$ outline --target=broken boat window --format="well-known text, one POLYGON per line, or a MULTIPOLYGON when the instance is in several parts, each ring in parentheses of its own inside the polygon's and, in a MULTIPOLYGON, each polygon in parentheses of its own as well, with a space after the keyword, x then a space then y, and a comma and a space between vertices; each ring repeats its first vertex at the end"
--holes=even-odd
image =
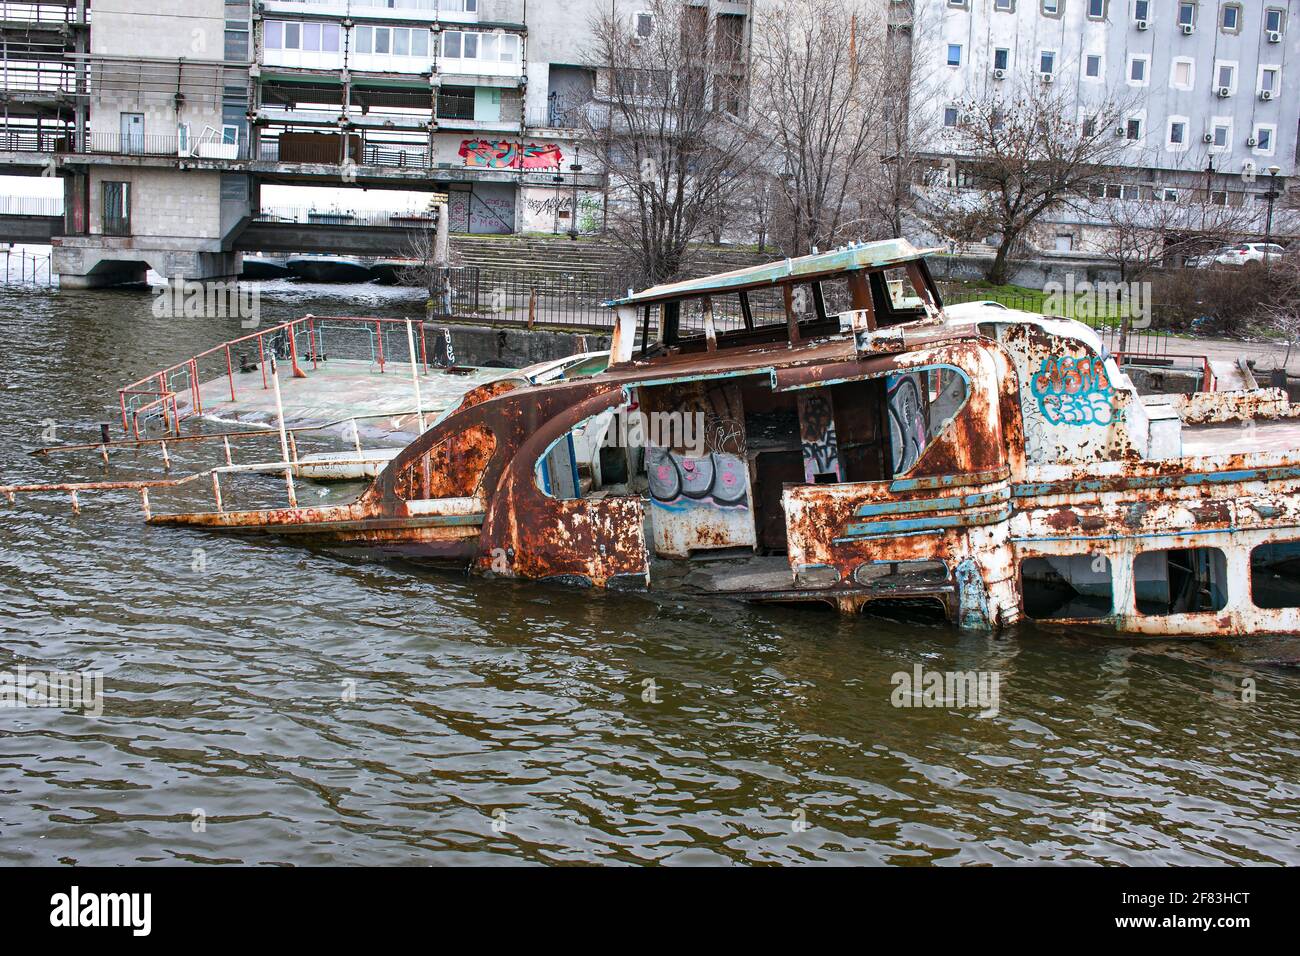
POLYGON ((1268 543, 1255 548, 1251 555, 1251 590, 1253 603, 1260 609, 1276 609, 1300 607, 1300 541, 1268 543))
POLYGON ((935 440, 965 405, 969 395, 967 380, 962 372, 950 366, 938 366, 905 371, 887 376, 888 415, 893 471, 895 477, 905 474, 915 466, 931 442, 935 440))
POLYGON ((855 583, 879 591, 889 591, 942 584, 948 580, 948 569, 944 562, 937 560, 909 560, 894 562, 869 562, 859 565, 853 573, 855 583))
POLYGON ((1226 557, 1217 547, 1146 552, 1135 556, 1133 573, 1137 608, 1141 614, 1156 615, 1222 611, 1227 605, 1228 587, 1226 557))
POLYGON ((775 287, 752 289, 747 293, 755 327, 770 326, 784 326, 786 322, 782 293, 780 289, 775 287))
POLYGON ((1085 619, 1104 618, 1112 613, 1114 598, 1111 564, 1106 556, 1091 554, 1028 558, 1021 563, 1021 587, 1025 615, 1034 620, 1085 619))
POLYGON ((641 466, 641 448, 640 421, 629 413, 628 405, 610 409, 584 420, 552 445, 535 465, 535 480, 538 487, 549 496, 562 499, 587 497, 600 493, 625 493, 632 477, 641 466))
POLYGON ((916 285, 909 271, 903 268, 894 268, 869 273, 872 296, 878 326, 885 326, 922 319, 926 316, 923 292, 916 285))

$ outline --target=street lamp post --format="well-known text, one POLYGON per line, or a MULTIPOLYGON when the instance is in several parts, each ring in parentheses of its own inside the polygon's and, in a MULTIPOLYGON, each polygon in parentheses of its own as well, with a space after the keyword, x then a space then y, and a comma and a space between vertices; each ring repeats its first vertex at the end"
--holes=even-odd
POLYGON ((580 157, 579 147, 575 147, 574 154, 574 161, 571 165, 571 171, 573 175, 572 188, 572 197, 571 218, 569 236, 570 240, 576 240, 578 236, 578 176, 581 172, 583 167, 578 161, 580 157))
MULTIPOLYGON (((1269 185, 1269 190, 1264 197, 1267 201, 1265 240, 1266 245, 1271 244, 1271 238, 1275 201, 1281 195, 1277 188, 1277 178, 1281 168, 1273 164, 1267 170, 1270 176, 1269 185)), ((1265 266, 1269 265, 1270 256, 1267 247, 1264 253, 1265 266)))

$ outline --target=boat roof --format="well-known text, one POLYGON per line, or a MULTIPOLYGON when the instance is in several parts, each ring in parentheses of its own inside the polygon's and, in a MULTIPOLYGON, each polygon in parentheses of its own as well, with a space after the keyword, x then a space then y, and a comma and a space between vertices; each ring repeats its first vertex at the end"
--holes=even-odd
POLYGON ((917 248, 904 238, 850 244, 825 253, 819 253, 652 287, 605 303, 609 307, 652 304, 713 294, 731 293, 773 285, 785 281, 810 281, 848 271, 886 268, 922 258, 938 250, 917 248))

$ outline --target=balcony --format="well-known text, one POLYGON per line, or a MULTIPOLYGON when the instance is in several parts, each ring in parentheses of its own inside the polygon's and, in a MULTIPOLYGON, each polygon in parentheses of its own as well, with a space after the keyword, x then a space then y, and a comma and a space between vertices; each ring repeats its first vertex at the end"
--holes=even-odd
POLYGON ((537 129, 578 130, 585 128, 584 121, 584 111, 585 103, 565 108, 554 105, 539 109, 528 109, 526 116, 526 123, 528 127, 537 129))
POLYGON ((382 19, 420 20, 437 21, 439 0, 264 0, 262 5, 264 14, 291 14, 322 17, 331 16, 340 18, 349 17, 366 20, 382 19))
POLYGON ((277 14, 343 18, 348 17, 362 22, 387 20, 408 21, 418 20, 449 23, 524 23, 524 0, 263 0, 263 14, 273 15, 277 14))
MULTIPOLYGON (((338 136, 318 136, 319 142, 313 144, 312 139, 299 135, 296 140, 285 139, 283 145, 279 138, 262 138, 258 145, 257 158, 262 161, 306 163, 332 165, 339 164, 341 149, 338 136)), ((430 169, 430 158, 427 146, 415 143, 377 142, 363 142, 353 134, 349 148, 355 162, 365 166, 430 169)))
MULTIPOLYGON (((38 140, 29 134, 18 134, 11 147, 16 149, 51 148, 57 153, 114 156, 163 157, 178 159, 204 159, 243 160, 248 158, 248 142, 224 142, 216 131, 208 131, 213 134, 196 137, 174 134, 125 134, 109 132, 92 132, 87 134, 85 142, 79 149, 69 134, 44 135, 38 140)), ((10 141, 5 137, 0 137, 0 145, 10 141)))

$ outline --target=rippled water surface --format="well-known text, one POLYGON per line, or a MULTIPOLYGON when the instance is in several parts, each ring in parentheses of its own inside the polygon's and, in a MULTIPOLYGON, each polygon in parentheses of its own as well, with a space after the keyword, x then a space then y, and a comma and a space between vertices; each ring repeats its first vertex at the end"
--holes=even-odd
MULTIPOLYGON (((1300 657, 1297 641, 1148 642, 1025 629, 994 639, 918 622, 840 619, 836 614, 701 603, 439 576, 404 566, 352 563, 289 544, 143 527, 134 497, 116 493, 84 499, 80 518, 59 498, 28 500, 0 514, 0 666, 103 671, 105 704, 101 718, 48 709, 0 709, 0 862, 366 864, 636 862, 1004 863, 1026 861, 1147 863, 1300 862, 1299 671, 1280 663, 1300 657), (892 707, 891 675, 914 668, 1000 672, 1000 712, 892 707), (1242 703, 1242 681, 1254 681, 1256 701, 1242 703)), ((116 386, 238 333, 223 324, 155 319, 146 293, 34 293, 0 292, 0 474, 6 482, 100 479, 97 457, 30 458, 51 418, 59 441, 91 440, 113 413, 116 386)), ((405 293, 342 287, 328 297, 284 286, 263 300, 264 315, 275 321, 304 313, 412 315, 420 303, 405 293)), ((114 477, 155 476, 155 457, 115 458, 114 477)), ((212 460, 182 449, 176 471, 212 460)))

